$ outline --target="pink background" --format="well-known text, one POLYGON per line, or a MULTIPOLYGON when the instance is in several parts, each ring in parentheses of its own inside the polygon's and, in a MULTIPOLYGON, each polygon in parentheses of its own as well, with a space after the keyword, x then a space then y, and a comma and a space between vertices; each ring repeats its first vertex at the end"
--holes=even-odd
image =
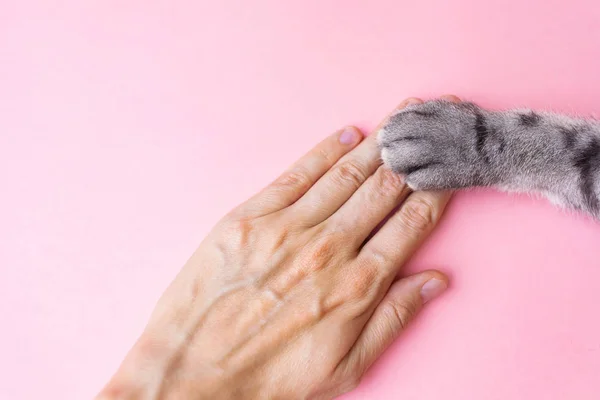
MULTIPOLYGON (((0 261, 2 272, 0 287, 0 399, 90 399, 108 378, 142 329, 156 299, 218 217, 251 194, 324 136, 347 123, 370 129, 400 100, 411 95, 429 97, 451 92, 490 107, 527 106, 588 114, 600 109, 600 7, 593 1, 536 0, 384 1, 118 1, 114 0, 62 1, 1 0, 0 7, 0 261)), ((544 201, 486 191, 456 195, 440 228, 409 268, 440 267, 452 275, 452 290, 433 304, 374 367, 350 399, 597 399, 600 392, 600 226, 586 219, 558 211, 544 201)))

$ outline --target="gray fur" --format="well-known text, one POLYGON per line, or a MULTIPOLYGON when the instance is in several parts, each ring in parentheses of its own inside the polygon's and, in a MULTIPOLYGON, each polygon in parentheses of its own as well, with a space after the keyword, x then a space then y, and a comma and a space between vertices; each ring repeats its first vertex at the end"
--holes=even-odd
POLYGON ((454 103, 440 99, 420 104, 410 105, 394 114, 377 135, 384 163, 395 172, 406 175, 406 182, 413 190, 454 189, 483 186, 518 192, 539 192, 556 204, 584 211, 600 219, 600 122, 573 118, 557 114, 527 110, 495 111, 485 110, 471 103, 454 103))

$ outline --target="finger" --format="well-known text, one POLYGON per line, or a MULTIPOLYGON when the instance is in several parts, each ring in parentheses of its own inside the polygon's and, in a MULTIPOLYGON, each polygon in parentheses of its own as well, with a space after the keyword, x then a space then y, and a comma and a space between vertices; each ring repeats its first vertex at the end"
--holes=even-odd
MULTIPOLYGON (((377 169, 381 165, 380 152, 376 139, 376 135, 370 135, 361 145, 340 159, 333 168, 324 175, 294 206, 294 211, 306 216, 306 225, 315 225, 325 220, 340 208, 352 195, 377 169)), ((375 132, 398 110, 405 107, 409 104, 422 103, 422 99, 410 98, 400 103, 390 115, 376 128, 375 132)))
POLYGON ((345 154, 354 148, 362 141, 363 135, 356 127, 346 127, 325 139, 290 167, 272 183, 252 198, 244 205, 245 209, 263 215, 278 211, 292 204, 310 189, 317 180, 325 173, 345 154))
POLYGON ((352 196, 340 209, 325 222, 331 231, 352 232, 352 235, 347 238, 349 245, 354 245, 358 249, 372 232, 412 191, 405 185, 401 176, 394 173, 385 166, 381 166, 352 196))
POLYGON ((439 98, 452 102, 457 103, 461 102, 461 99, 458 97, 454 95, 450 94, 445 94, 447 95, 443 95, 439 98))
POLYGON ((425 271, 397 281, 392 285, 383 299, 375 309, 356 342, 339 367, 347 371, 357 371, 361 374, 379 357, 400 334, 421 309, 424 304, 441 294, 447 287, 447 278, 438 271, 425 271))
POLYGON ((424 191, 411 193, 402 205, 362 248, 358 257, 367 262, 371 261, 381 264, 383 268, 389 268, 389 273, 395 275, 400 267, 405 263, 437 224, 451 196, 450 192, 442 192, 424 191))

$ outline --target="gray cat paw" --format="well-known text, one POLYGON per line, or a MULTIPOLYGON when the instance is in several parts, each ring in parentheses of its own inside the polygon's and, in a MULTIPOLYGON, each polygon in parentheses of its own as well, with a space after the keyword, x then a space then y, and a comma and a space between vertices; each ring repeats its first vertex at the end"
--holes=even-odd
POLYGON ((441 99, 420 104, 410 105, 394 114, 378 133, 378 142, 381 149, 381 155, 385 165, 395 172, 405 175, 406 183, 414 190, 450 189, 473 186, 479 183, 478 165, 482 162, 474 148, 477 149, 477 129, 478 117, 482 111, 475 105, 468 103, 452 103, 441 99))

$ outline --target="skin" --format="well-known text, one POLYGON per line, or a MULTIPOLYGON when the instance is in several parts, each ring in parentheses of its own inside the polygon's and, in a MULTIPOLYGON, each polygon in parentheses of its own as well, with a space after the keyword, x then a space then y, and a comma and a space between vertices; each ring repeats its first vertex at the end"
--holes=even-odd
MULTIPOLYGON (((326 138, 267 187, 224 217, 205 239, 161 297, 144 331, 97 399, 305 399, 329 399, 355 388, 365 372, 402 331, 425 303, 443 292, 448 279, 440 271, 428 270, 399 280, 396 275, 438 222, 450 197, 448 192, 411 192, 401 177, 382 166, 375 134, 366 138, 355 127, 347 127, 326 138)), ((397 108, 423 101, 412 98, 404 101, 397 108)), ((448 100, 459 101, 455 96, 446 96, 448 100)))

